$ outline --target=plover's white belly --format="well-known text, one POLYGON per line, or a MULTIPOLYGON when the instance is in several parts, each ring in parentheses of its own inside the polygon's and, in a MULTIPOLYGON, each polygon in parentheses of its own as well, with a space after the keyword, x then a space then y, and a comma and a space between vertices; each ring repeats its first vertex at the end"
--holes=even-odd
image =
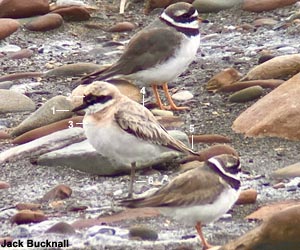
POLYGON ((174 56, 169 58, 166 62, 160 64, 153 68, 146 70, 140 71, 136 73, 129 76, 128 78, 137 79, 146 83, 157 83, 157 84, 171 81, 177 77, 186 70, 188 66, 193 60, 197 52, 199 46, 200 40, 200 35, 192 37, 185 37, 181 44, 180 48, 174 56))
POLYGON ((132 135, 124 131, 115 124, 113 123, 103 124, 100 126, 93 125, 91 121, 83 120, 84 125, 85 133, 89 142, 96 150, 100 154, 114 160, 128 165, 133 162, 140 161, 147 161, 156 157, 161 153, 168 150, 167 148, 154 144, 147 142, 132 135))
POLYGON ((240 192, 231 188, 226 188, 221 194, 212 204, 200 205, 193 206, 187 207, 176 208, 166 207, 161 208, 160 210, 164 215, 169 216, 176 220, 183 222, 184 224, 193 225, 193 226, 198 222, 205 224, 212 222, 218 219, 230 209, 236 201, 240 192))

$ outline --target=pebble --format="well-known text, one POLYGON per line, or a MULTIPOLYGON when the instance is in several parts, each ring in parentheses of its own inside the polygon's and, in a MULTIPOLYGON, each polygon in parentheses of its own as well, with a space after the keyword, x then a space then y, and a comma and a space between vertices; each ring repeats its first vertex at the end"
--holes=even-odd
POLYGON ((9 90, 0 89, 0 113, 20 112, 27 111, 31 111, 35 110, 35 104, 31 99, 24 95, 13 91, 9 90))
POLYGON ((281 182, 274 184, 273 187, 274 189, 278 189, 285 188, 285 183, 281 182))
POLYGON ((37 223, 42 221, 47 220, 47 218, 44 214, 44 213, 40 211, 23 210, 16 213, 11 219, 11 223, 22 224, 37 223))
POLYGON ((258 86, 254 86, 243 89, 232 94, 228 97, 228 100, 231 102, 241 103, 251 101, 256 99, 260 97, 263 93, 263 89, 261 86, 257 85, 258 86))
POLYGON ((28 1, 12 0, 3 0, 1 1, 0 2, 0 17, 18 18, 29 17, 39 15, 41 15, 49 12, 49 4, 48 0, 32 0, 28 1))
POLYGON ((236 200, 236 204, 240 205, 243 204, 252 204, 256 202, 258 192, 254 189, 248 189, 246 190, 241 191, 241 192, 237 201, 236 200))
POLYGON ((147 226, 143 225, 138 225, 130 227, 129 232, 129 238, 135 240, 149 240, 154 241, 158 239, 158 233, 152 229, 147 226))
POLYGON ((260 18, 258 19, 257 19, 253 21, 253 25, 256 27, 267 26, 273 26, 277 24, 279 22, 271 18, 260 18))
POLYGON ((84 21, 89 20, 91 16, 90 15, 89 11, 85 8, 80 6, 67 6, 69 7, 64 7, 56 9, 57 10, 52 11, 52 13, 56 13, 62 16, 65 21, 84 21))
POLYGON ((49 100, 33 113, 23 121, 15 128, 13 130, 11 134, 13 136, 18 136, 26 132, 42 126, 43 126, 62 120, 68 118, 72 116, 73 112, 71 111, 73 107, 70 102, 66 98, 65 96, 55 96, 49 100), (64 111, 58 111, 62 109, 64 111))
MULTIPOLYGON (((19 29, 20 25, 21 24, 17 21, 13 19, 7 18, 0 18, 0 40, 1 40, 9 36, 13 33, 17 31, 19 29)), ((1 2, 0 4, 0 9, 1 7, 1 2)))
POLYGON ((136 25, 131 22, 126 22, 127 21, 123 22, 120 22, 107 29, 108 32, 125 32, 134 30, 136 27, 136 25))
POLYGON ((192 99, 194 97, 192 93, 190 91, 184 90, 183 91, 179 91, 176 93, 172 95, 172 99, 179 101, 186 101, 192 99))
POLYGON ((70 197, 72 193, 72 189, 68 186, 64 184, 60 184, 58 185, 46 193, 42 198, 43 201, 47 201, 60 200, 66 199, 70 197))
POLYGON ((74 228, 69 224, 65 222, 59 222, 57 223, 45 231, 45 233, 51 233, 67 235, 72 235, 76 234, 76 232, 74 228))
POLYGON ((174 116, 174 113, 172 111, 157 109, 153 109, 150 111, 154 114, 152 115, 164 117, 167 116, 174 116))
POLYGON ((61 15, 54 13, 50 13, 45 15, 37 17, 31 21, 30 21, 24 25, 24 27, 31 31, 47 31, 55 29, 59 27, 63 24, 63 19, 61 15))
POLYGON ((2 181, 0 181, 0 189, 6 189, 10 187, 9 183, 2 181))

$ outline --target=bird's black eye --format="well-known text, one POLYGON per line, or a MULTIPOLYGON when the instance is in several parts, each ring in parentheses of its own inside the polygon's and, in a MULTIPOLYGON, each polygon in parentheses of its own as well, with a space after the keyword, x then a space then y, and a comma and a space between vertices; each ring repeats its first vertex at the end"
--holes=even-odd
POLYGON ((102 103, 102 104, 112 99, 112 96, 108 95, 103 95, 97 96, 90 94, 89 94, 85 96, 83 100, 85 100, 83 101, 89 105, 92 105, 98 103, 102 103))

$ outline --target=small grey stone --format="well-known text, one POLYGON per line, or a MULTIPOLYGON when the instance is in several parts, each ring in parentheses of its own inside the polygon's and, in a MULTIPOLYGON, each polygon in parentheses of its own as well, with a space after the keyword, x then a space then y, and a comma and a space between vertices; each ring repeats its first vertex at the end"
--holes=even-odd
POLYGON ((13 84, 13 82, 11 81, 2 81, 4 82, 0 82, 0 89, 9 89, 13 84))

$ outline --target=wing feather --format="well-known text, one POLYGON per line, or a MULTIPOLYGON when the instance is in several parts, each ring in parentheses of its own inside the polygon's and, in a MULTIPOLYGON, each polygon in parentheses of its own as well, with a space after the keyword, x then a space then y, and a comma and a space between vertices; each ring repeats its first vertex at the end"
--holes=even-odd
POLYGON ((119 126, 125 131, 143 140, 145 140, 154 144, 161 145, 180 152, 188 153, 197 154, 190 149, 183 143, 170 136, 166 130, 155 118, 151 112, 147 109, 139 105, 134 105, 131 101, 127 101, 129 102, 123 104, 115 115, 115 119, 119 126))

